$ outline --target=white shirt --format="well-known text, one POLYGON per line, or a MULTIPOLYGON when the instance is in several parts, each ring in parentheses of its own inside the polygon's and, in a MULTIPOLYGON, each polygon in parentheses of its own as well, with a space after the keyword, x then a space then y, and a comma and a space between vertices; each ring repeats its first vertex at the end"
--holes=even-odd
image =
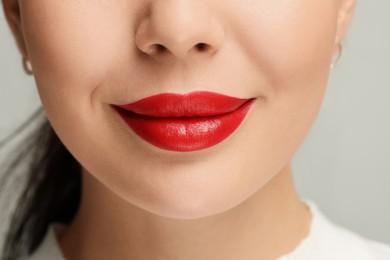
MULTIPOLYGON (((390 245, 386 244, 366 238, 343 227, 337 225, 328 219, 320 210, 314 201, 307 199, 302 199, 308 206, 312 214, 312 220, 309 233, 293 251, 279 258, 278 260, 390 260, 390 245)), ((65 259, 60 250, 56 237, 59 236, 66 226, 60 223, 52 223, 49 227, 48 231, 39 247, 27 260, 40 260, 51 259, 49 260, 65 259)))

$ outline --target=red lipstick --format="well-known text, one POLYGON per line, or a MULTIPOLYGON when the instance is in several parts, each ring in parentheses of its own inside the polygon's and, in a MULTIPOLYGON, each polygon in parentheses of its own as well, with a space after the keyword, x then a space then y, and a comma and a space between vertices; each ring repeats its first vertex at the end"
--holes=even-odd
POLYGON ((211 92, 203 91, 198 91, 185 94, 180 94, 164 93, 148 97, 126 105, 112 105, 122 118, 137 135, 149 143, 159 148, 167 150, 185 152, 200 150, 213 146, 221 142, 234 132, 243 121, 255 99, 242 99, 211 92))

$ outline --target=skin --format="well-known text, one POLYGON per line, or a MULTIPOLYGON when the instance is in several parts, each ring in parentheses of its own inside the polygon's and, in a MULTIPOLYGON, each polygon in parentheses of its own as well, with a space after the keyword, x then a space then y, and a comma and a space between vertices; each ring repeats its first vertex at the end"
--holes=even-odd
POLYGON ((132 1, 88 0, 3 0, 6 16, 21 54, 31 61, 39 93, 48 118, 60 139, 83 167, 83 183, 81 207, 72 223, 58 240, 64 255, 70 259, 272 259, 292 251, 309 232, 311 213, 295 191, 290 164, 293 156, 309 131, 318 113, 326 89, 332 58, 337 52, 336 35, 345 38, 354 10, 355 0, 285 0, 281 1, 197 0, 132 1), (161 150, 138 138, 111 108, 109 104, 124 104, 152 95, 165 92, 185 93, 198 90, 207 90, 242 98, 257 98, 247 117, 235 133, 223 142, 208 149, 184 153, 161 150), (202 51, 195 47, 199 43, 205 43, 208 47, 202 51), (156 44, 164 45, 164 51, 156 52, 156 44))

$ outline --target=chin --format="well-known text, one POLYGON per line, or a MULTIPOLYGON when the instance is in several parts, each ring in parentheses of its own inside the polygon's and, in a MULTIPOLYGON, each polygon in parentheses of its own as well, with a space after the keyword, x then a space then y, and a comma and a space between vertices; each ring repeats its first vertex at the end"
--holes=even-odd
POLYGON ((198 197, 188 200, 180 199, 179 197, 173 198, 171 200, 159 201, 155 203, 143 203, 139 206, 141 209, 158 216, 166 218, 173 219, 192 220, 210 217, 214 215, 221 214, 233 207, 237 204, 235 203, 223 201, 217 201, 211 198, 202 196, 196 196, 198 197))
MULTIPOLYGON (((222 181, 203 183, 199 182, 195 184, 190 179, 189 183, 181 182, 181 185, 175 185, 168 181, 158 188, 156 184, 152 188, 144 189, 150 193, 141 195, 135 199, 128 199, 129 202, 143 210, 158 216, 171 219, 176 219, 191 220, 209 217, 214 215, 221 214, 237 206, 252 195, 251 189, 244 192, 239 187, 239 183, 220 182, 222 181)), ((133 198, 134 198, 134 193, 132 193, 133 198)))

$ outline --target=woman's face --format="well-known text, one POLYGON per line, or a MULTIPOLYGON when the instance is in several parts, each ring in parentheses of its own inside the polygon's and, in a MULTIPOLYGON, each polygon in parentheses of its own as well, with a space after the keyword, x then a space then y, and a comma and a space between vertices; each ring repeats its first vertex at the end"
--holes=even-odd
POLYGON ((327 83, 338 27, 339 1, 333 0, 255 0, 210 0, 166 1, 90 0, 20 0, 22 28, 27 54, 31 61, 40 96, 50 122, 63 143, 87 171, 116 194, 133 204, 159 215, 177 218, 194 218, 219 213, 238 204, 263 187, 272 178, 288 166, 292 157, 307 134, 319 110, 327 83), (221 142, 205 149, 190 151, 173 151, 156 147, 138 136, 122 119, 112 105, 129 103, 160 93, 188 93, 195 91, 209 91, 245 99, 256 98, 243 121, 236 131, 221 142), (197 48, 199 43, 207 44, 205 49, 197 48), (164 47, 157 51, 156 44, 164 47))

